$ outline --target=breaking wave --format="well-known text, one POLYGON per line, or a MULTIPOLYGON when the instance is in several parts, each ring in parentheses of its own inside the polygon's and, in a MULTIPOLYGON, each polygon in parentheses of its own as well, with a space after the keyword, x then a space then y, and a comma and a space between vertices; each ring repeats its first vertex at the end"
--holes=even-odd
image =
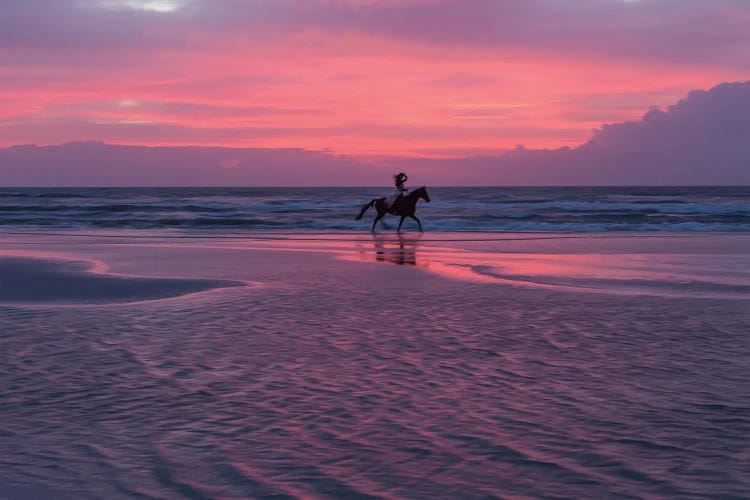
MULTIPOLYGON (((262 229, 367 230, 373 213, 366 214, 364 222, 352 219, 366 201, 390 194, 386 188, 21 188, 0 189, 0 227, 49 228, 119 228, 142 229, 171 228, 194 229, 262 229)), ((427 230, 460 231, 543 231, 562 232, 643 231, 750 231, 750 187, 558 188, 488 188, 429 188, 433 202, 419 204, 418 213, 427 230)), ((386 227, 395 227, 395 218, 386 218, 386 227)))

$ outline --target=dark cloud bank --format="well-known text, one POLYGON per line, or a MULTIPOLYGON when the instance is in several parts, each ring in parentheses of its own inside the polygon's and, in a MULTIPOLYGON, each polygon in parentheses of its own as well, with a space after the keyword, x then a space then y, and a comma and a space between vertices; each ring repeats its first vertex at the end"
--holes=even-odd
POLYGON ((59 146, 15 146, 0 151, 0 185, 11 186, 241 186, 376 185, 387 183, 392 169, 405 169, 419 184, 508 185, 750 185, 750 84, 744 83, 724 83, 708 91, 693 91, 683 100, 664 111, 653 108, 639 121, 607 125, 595 131, 591 140, 575 149, 531 150, 520 147, 502 156, 461 158, 448 160, 404 159, 394 161, 386 168, 326 153, 291 149, 114 146, 96 142, 72 143, 59 146))
POLYGON ((0 9, 0 49, 3 45, 25 49, 43 49, 42 53, 23 53, 23 64, 51 55, 45 51, 52 49, 52 61, 73 51, 91 52, 92 47, 119 50, 141 49, 150 53, 154 47, 183 49, 196 43, 219 43, 228 36, 229 43, 236 44, 238 38, 253 43, 299 33, 307 29, 325 30, 333 33, 356 32, 397 40, 408 40, 435 45, 538 49, 575 55, 594 54, 625 59, 668 61, 679 64, 705 63, 733 68, 748 68, 748 0, 652 0, 639 2, 590 0, 456 0, 384 1, 277 0, 273 1, 223 0, 173 2, 182 7, 166 14, 131 7, 149 3, 143 0, 6 0, 0 9))
POLYGON ((110 145, 98 142, 75 142, 56 146, 15 146, 0 151, 0 185, 12 186, 278 186, 341 185, 378 185, 373 169, 352 159, 318 152, 295 149, 230 148, 214 147, 157 147, 110 145))

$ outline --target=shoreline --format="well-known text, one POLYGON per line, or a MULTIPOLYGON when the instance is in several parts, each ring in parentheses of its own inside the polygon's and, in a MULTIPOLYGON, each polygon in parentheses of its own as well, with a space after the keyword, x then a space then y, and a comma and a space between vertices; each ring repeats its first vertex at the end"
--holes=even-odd
MULTIPOLYGON (((201 252, 202 259, 217 259, 219 255, 265 253, 269 270, 296 258, 306 259, 305 254, 329 255, 327 267, 337 262, 391 264, 415 268, 445 279, 572 292, 585 292, 725 299, 750 299, 750 272, 740 269, 750 269, 750 234, 720 233, 711 234, 699 233, 669 235, 646 233, 552 233, 497 233, 491 238, 486 233, 380 234, 357 234, 310 231, 299 232, 277 231, 246 235, 228 234, 166 234, 162 231, 103 230, 98 232, 61 231, 50 233, 27 233, 11 235, 0 253, 0 258, 26 258, 94 262, 94 268, 76 276, 76 280, 91 280, 87 273, 100 273, 99 280, 109 279, 112 286, 129 288, 116 280, 131 280, 130 285, 138 287, 138 280, 164 280, 150 285, 141 284, 140 295, 150 299, 174 297, 211 289, 258 281, 251 275, 236 274, 192 276, 187 267, 181 272, 164 275, 153 270, 159 267, 160 258, 149 262, 149 249, 179 253, 201 252), (128 263, 127 272, 108 271, 107 256, 114 256, 128 263), (135 259, 127 255, 137 253, 143 256, 135 259), (283 256, 292 252, 298 256, 283 256)), ((78 290, 80 296, 95 300, 97 295, 113 295, 112 287, 96 283, 96 292, 78 290)), ((34 269, 17 283, 39 281, 34 269)), ((0 290, 0 302, 18 285, 10 282, 5 291, 0 290)), ((59 273, 51 280, 64 284, 59 273)), ((29 303, 36 302, 29 293, 29 303)))

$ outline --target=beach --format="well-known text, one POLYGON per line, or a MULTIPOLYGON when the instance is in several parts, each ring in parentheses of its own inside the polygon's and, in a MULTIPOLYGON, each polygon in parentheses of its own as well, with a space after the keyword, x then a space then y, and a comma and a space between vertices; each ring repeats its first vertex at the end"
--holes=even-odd
POLYGON ((250 0, 18 0, 1 2, 0 20, 0 500, 323 500, 750 499, 750 1, 250 0))
POLYGON ((0 261, 6 271, 0 290, 0 404, 3 416, 1 477, 7 498, 135 498, 373 498, 610 497, 743 497, 750 489, 750 401, 747 380, 750 315, 750 238, 745 233, 653 234, 408 232, 401 238, 386 230, 377 235, 315 231, 252 233, 88 230, 5 231, 0 261))

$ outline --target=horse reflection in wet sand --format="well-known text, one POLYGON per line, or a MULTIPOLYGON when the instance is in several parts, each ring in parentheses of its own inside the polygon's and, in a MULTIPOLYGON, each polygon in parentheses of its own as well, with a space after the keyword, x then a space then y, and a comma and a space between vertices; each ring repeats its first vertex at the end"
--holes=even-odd
POLYGON ((411 242, 407 247, 405 239, 399 235, 398 240, 398 247, 393 246, 389 248, 386 243, 396 243, 396 241, 383 239, 379 237, 374 237, 375 255, 375 259, 379 262, 386 262, 401 265, 417 265, 416 254, 416 242, 411 242))
POLYGON ((395 215, 400 216, 400 220, 397 231, 400 232, 403 222, 408 217, 414 219, 417 223, 419 227, 419 231, 423 232, 420 220, 415 215, 417 202, 422 199, 430 203, 430 198, 425 187, 420 187, 401 197, 395 202, 393 207, 387 207, 386 198, 377 198, 364 205, 355 219, 361 220, 366 211, 374 205, 377 210, 377 214, 373 222, 372 228, 372 232, 375 232, 375 227, 378 221, 382 219, 388 213, 395 215))

